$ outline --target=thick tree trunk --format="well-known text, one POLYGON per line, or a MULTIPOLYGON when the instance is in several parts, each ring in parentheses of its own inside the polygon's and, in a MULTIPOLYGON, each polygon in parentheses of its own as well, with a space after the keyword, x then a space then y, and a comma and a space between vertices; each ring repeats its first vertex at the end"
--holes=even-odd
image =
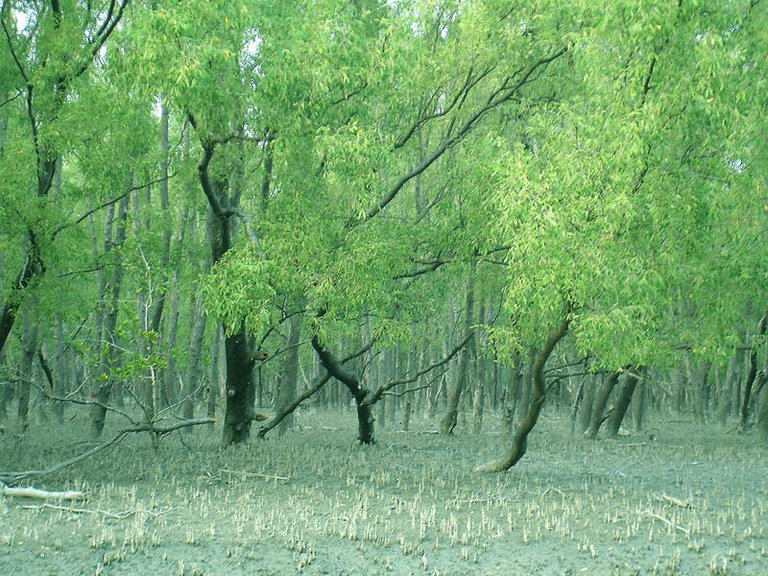
POLYGON ((241 325, 237 333, 225 337, 226 377, 226 401, 223 436, 223 446, 245 442, 249 438, 251 422, 254 418, 255 388, 253 384, 252 375, 255 363, 252 356, 245 326, 241 325))
POLYGON ((584 433, 584 437, 591 439, 595 439, 601 426, 605 419, 604 415, 605 409, 609 399, 622 372, 618 371, 609 375, 596 395, 592 408, 590 422, 589 426, 584 433))
POLYGON ((611 416, 608 423, 607 430, 608 437, 615 438, 618 436, 619 431, 635 392, 638 381, 642 378, 642 367, 632 367, 627 371, 611 416))
POLYGON ((527 453, 527 438, 537 423, 546 399, 546 384, 544 372, 544 368, 556 345, 566 334, 569 329, 571 309, 570 305, 565 305, 559 324, 548 336, 545 342, 537 354, 532 367, 532 397, 526 417, 518 426, 513 437, 511 445, 507 453, 497 460, 478 467, 475 471, 486 472, 500 472, 508 470, 516 464, 527 453))

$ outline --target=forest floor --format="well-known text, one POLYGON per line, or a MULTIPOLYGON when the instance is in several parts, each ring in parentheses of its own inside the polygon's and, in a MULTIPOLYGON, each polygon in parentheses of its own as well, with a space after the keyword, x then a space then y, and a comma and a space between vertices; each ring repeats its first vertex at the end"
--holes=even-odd
MULTIPOLYGON (((354 413, 301 413, 297 432, 225 450, 218 449, 219 428, 167 436, 154 451, 146 434, 130 437, 109 451, 54 474, 28 482, 46 490, 77 489, 89 495, 84 502, 59 502, 0 496, 0 574, 16 576, 79 575, 365 575, 755 575, 768 575, 768 450, 753 437, 666 419, 650 424, 651 433, 639 433, 613 440, 588 441, 571 437, 569 422, 548 412, 530 438, 528 455, 510 473, 491 475, 471 471, 500 453, 498 434, 475 436, 461 431, 449 438, 430 433, 427 422, 406 433, 381 428, 377 446, 363 448, 355 443, 354 413)), ((37 424, 21 439, 8 428, 0 437, 0 472, 40 468, 66 459, 91 447, 82 413, 63 428, 37 424)), ((488 421, 488 430, 497 430, 497 422, 488 421)))

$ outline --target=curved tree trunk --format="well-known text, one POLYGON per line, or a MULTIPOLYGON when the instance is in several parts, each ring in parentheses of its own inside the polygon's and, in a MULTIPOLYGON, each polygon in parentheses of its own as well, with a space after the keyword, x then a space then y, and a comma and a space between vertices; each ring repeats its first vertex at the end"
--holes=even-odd
POLYGON ((607 427, 608 436, 612 438, 616 438, 620 428, 633 397, 638 382, 642 377, 642 367, 633 367, 626 373, 626 377, 621 389, 612 414, 607 427))
POLYGON ((255 418, 254 413, 255 389, 252 378, 252 374, 255 362, 251 354, 245 325, 241 325, 237 333, 225 337, 226 369, 226 403, 223 434, 223 446, 245 442, 249 438, 251 421, 255 418))
POLYGON ((569 304, 565 304, 559 325, 548 336, 546 341, 537 354, 532 369, 532 397, 526 417, 518 426, 513 437, 511 446, 505 455, 499 459, 477 467, 475 471, 484 472, 500 472, 508 470, 516 464, 527 452, 527 438, 537 423, 546 399, 546 386, 544 368, 556 345, 566 334, 569 329, 571 308, 569 304))
POLYGON ((584 433, 585 438, 595 439, 603 422, 605 421, 604 412, 609 399, 622 372, 618 371, 610 374, 605 382, 598 392, 592 407, 590 425, 584 433))

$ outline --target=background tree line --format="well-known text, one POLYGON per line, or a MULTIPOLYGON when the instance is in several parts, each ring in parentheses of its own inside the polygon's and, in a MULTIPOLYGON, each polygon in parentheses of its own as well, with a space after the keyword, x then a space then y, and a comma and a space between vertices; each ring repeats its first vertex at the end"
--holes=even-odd
POLYGON ((768 392, 764 392, 766 309, 766 48, 768 10, 764 2, 625 1, 597 7, 588 2, 426 2, 111 1, 3 1, 0 64, 0 295, 1 415, 14 407, 22 429, 35 417, 63 420, 69 403, 86 404, 94 435, 100 435, 110 411, 151 423, 165 417, 222 416, 224 445, 246 440, 261 409, 273 416, 260 426, 258 436, 292 427, 291 414, 302 399, 328 406, 355 405, 361 442, 375 442, 375 424, 408 427, 412 414, 428 414, 443 433, 451 434, 463 413, 474 430, 481 430, 486 408, 499 413, 511 440, 503 458, 482 468, 507 469, 521 458, 546 399, 569 407, 575 429, 594 437, 605 420, 616 435, 631 403, 635 426, 642 426, 644 406, 656 406, 747 428, 756 420, 768 440, 768 392))

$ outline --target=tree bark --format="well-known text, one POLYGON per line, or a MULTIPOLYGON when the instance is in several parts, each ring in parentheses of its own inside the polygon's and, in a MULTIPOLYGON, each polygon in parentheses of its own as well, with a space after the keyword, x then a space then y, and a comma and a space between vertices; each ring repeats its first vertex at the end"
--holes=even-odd
POLYGON ((619 378, 622 373, 621 370, 610 374, 598 392, 593 404, 591 413, 590 424, 583 436, 590 439, 595 439, 604 420, 604 416, 605 408, 619 378))
POLYGON ((570 322, 571 305, 565 304, 559 324, 548 336, 545 342, 537 354, 532 367, 532 397, 526 417, 519 425, 516 430, 510 447, 506 454, 499 459, 480 466, 475 470, 482 472, 501 472, 506 471, 513 467, 527 453, 527 438, 537 423, 546 399, 546 385, 544 369, 547 362, 557 344, 567 334, 570 322))
POLYGON ((38 345, 38 324, 37 320, 33 318, 31 310, 25 309, 23 315, 24 333, 22 339, 22 346, 19 370, 19 380, 17 388, 17 396, 18 400, 17 415, 20 428, 23 432, 27 429, 29 424, 29 409, 31 393, 31 389, 35 381, 35 377, 33 368, 35 356, 38 345))
MULTIPOLYGON (((457 423, 458 412, 462 394, 466 385, 473 347, 474 336, 472 336, 468 344, 462 351, 459 357, 458 375, 455 387, 450 395, 445 413, 440 423, 440 434, 451 435, 457 423)), ((473 330, 475 294, 474 286, 475 282, 476 259, 473 259, 467 284, 467 288, 465 308, 465 319, 464 334, 470 335, 473 330)))
POLYGON ((768 388, 765 384, 766 379, 768 379, 768 375, 764 371, 760 373, 759 377, 763 384, 762 401, 758 417, 758 431, 763 442, 768 444, 768 388))
POLYGON ((607 433, 609 437, 616 438, 634 395, 638 381, 642 378, 642 367, 632 367, 625 373, 626 375, 607 427, 607 433))
POLYGON ((374 429, 374 418, 369 404, 365 402, 367 390, 361 386, 357 377, 345 369, 330 351, 320 343, 316 334, 311 341, 320 361, 329 374, 345 385, 352 395, 356 403, 358 420, 358 440, 364 444, 375 444, 374 429))
POLYGON ((100 356, 99 369, 95 390, 91 396, 94 403, 91 408, 91 427, 92 435, 96 438, 100 437, 103 431, 110 394, 115 382, 113 372, 118 359, 117 336, 116 331, 120 300, 120 295, 123 273, 122 259, 119 248, 125 243, 126 233, 126 222, 129 196, 126 194, 120 202, 116 218, 117 222, 114 240, 105 238, 105 253, 115 251, 112 281, 105 288, 106 309, 103 313, 101 331, 99 335, 100 356))
MULTIPOLYGON (((744 392, 741 405, 739 429, 743 431, 747 431, 749 424, 751 394, 757 373, 757 347, 753 345, 750 355, 750 359, 749 368, 744 387, 744 392)), ((762 316, 758 326, 757 335, 761 336, 765 335, 768 324, 768 312, 762 316)))
POLYGON ((242 324, 235 334, 225 336, 226 380, 226 399, 223 438, 223 446, 245 442, 249 438, 251 422, 254 418, 255 388, 253 384, 252 375, 255 363, 250 351, 247 332, 242 324))
POLYGON ((203 307, 204 298, 202 294, 198 292, 196 299, 193 315, 193 326, 190 341, 186 375, 182 392, 183 402, 183 415, 185 419, 191 420, 194 416, 194 408, 198 385, 203 379, 200 372, 200 363, 202 348, 206 325, 206 315, 204 314, 203 307))
MULTIPOLYGON (((289 324, 289 334, 287 342, 288 349, 282 368, 278 393, 275 404, 276 410, 281 413, 296 398, 299 361, 299 345, 303 319, 303 314, 294 314, 291 318, 289 324)), ((281 436, 294 427, 293 411, 283 419, 278 428, 278 435, 281 436)))

